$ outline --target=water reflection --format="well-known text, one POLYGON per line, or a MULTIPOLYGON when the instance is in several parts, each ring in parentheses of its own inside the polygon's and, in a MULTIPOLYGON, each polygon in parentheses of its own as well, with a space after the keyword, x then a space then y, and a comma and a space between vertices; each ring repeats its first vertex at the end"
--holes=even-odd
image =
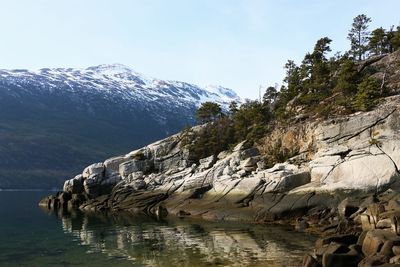
POLYGON ((214 223, 184 219, 178 219, 158 221, 148 217, 142 217, 127 213, 109 214, 84 214, 76 212, 59 214, 64 232, 73 235, 82 245, 86 246, 88 253, 102 253, 116 259, 127 261, 144 266, 299 266, 304 252, 309 250, 313 245, 315 237, 307 234, 294 232, 290 229, 274 226, 250 225, 244 225, 228 223, 214 223))

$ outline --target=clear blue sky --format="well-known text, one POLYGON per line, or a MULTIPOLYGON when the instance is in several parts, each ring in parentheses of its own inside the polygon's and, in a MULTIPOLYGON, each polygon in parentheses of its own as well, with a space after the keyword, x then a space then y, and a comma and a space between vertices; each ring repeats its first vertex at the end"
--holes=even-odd
POLYGON ((265 1, 259 0, 62 0, 1 0, 0 13, 0 68, 21 68, 36 69, 44 67, 86 67, 98 64, 121 63, 131 67, 137 71, 153 77, 186 81, 201 85, 217 84, 235 89, 242 97, 257 98, 259 85, 273 85, 281 82, 283 75, 283 66, 287 59, 301 60, 306 51, 310 51, 318 38, 327 36, 333 39, 332 49, 343 51, 348 49, 347 33, 354 16, 364 13, 374 19, 371 28, 381 26, 388 28, 391 24, 400 24, 400 0, 348 0, 344 1, 298 0, 265 1))

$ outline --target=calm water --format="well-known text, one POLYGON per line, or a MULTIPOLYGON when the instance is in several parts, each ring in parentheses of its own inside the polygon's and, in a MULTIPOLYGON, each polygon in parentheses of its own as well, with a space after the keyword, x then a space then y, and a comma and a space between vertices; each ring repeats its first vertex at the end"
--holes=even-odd
POLYGON ((0 191, 0 266, 162 266, 300 266, 303 253, 313 246, 316 237, 306 234, 298 233, 286 228, 271 226, 261 226, 224 223, 211 223, 184 219, 161 221, 124 214, 116 215, 49 214, 40 209, 37 205, 38 199, 50 193, 46 192, 8 192, 0 191))

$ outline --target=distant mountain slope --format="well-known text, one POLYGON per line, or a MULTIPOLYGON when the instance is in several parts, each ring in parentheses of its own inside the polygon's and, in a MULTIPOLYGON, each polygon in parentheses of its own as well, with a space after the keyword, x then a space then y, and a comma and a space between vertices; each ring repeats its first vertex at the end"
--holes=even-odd
POLYGON ((19 70, 0 70, 0 188, 28 188, 59 187, 62 181, 93 161, 100 161, 110 156, 126 152, 179 131, 186 124, 193 124, 195 110, 204 101, 214 101, 226 107, 231 100, 241 101, 236 93, 230 89, 214 86, 203 88, 192 84, 175 81, 165 81, 146 77, 121 64, 93 66, 86 69, 61 68, 53 69, 42 69, 37 71, 19 70))

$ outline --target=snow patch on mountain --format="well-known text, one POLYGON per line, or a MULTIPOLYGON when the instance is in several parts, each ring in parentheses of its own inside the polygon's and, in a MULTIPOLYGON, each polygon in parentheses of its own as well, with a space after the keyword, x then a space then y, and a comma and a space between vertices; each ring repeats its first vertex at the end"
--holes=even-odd
POLYGON ((88 94, 97 93, 104 95, 104 97, 114 101, 120 100, 129 101, 133 100, 150 104, 153 102, 162 102, 169 105, 181 106, 194 105, 198 107, 202 102, 211 101, 218 103, 226 109, 231 101, 242 102, 241 98, 231 89, 226 88, 219 86, 207 86, 204 88, 193 84, 177 81, 167 81, 145 76, 122 64, 105 64, 84 69, 66 68, 45 68, 33 71, 25 70, 0 70, 0 85, 12 85, 22 90, 46 90, 52 92, 69 92, 75 94, 84 93, 88 94))

